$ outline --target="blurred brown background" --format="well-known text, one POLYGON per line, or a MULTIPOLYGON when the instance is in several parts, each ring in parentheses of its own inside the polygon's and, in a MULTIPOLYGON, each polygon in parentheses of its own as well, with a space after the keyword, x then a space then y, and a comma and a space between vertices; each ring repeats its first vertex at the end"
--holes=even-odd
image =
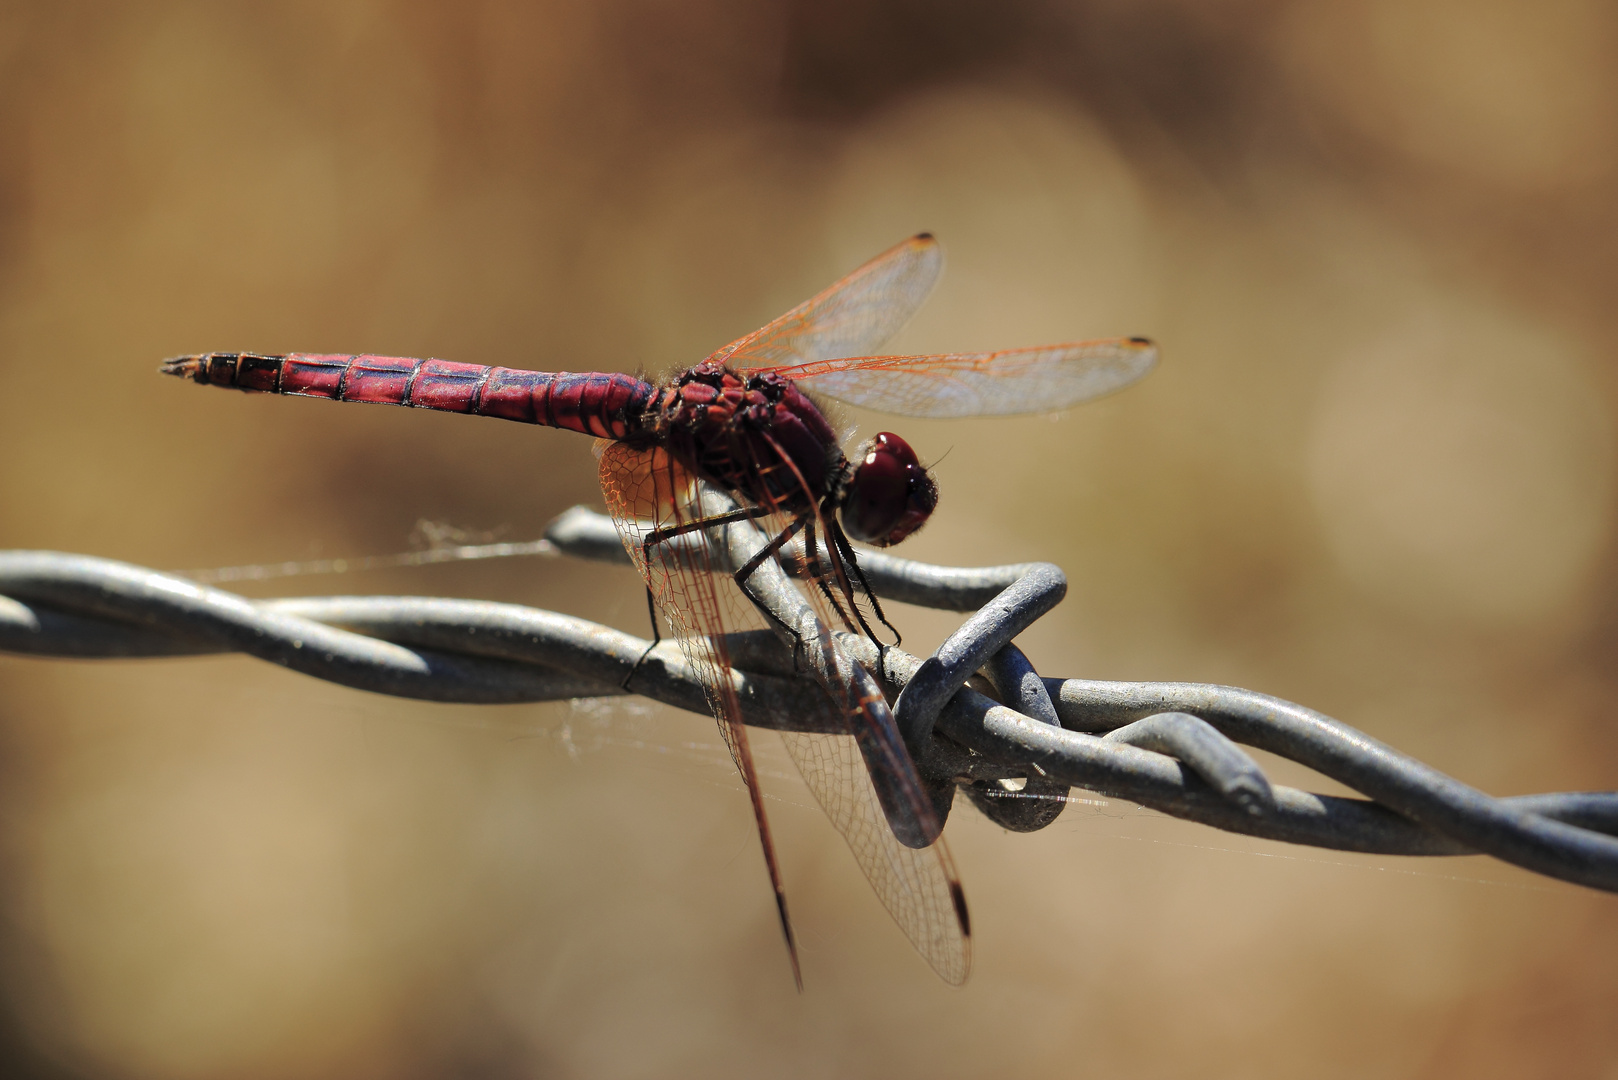
MULTIPOLYGON (((1047 675, 1223 681, 1309 703, 1495 794, 1618 786, 1613 417, 1618 398, 1618 22, 1597 2, 810 2, 563 3, 7 4, 0 24, 0 547, 54 548, 176 569, 403 550, 421 518, 519 540, 596 491, 588 441, 571 434, 437 415, 225 394, 158 379, 160 358, 208 349, 369 351, 544 368, 658 370, 691 363, 910 233, 930 228, 947 244, 951 269, 900 349, 978 348, 1133 333, 1161 341, 1163 365, 1140 387, 1060 417, 904 426, 940 471, 943 508, 907 553, 950 564, 1049 558, 1070 573, 1069 599, 1026 638, 1047 675)), ((1480 860, 1379 860, 1252 842, 1100 800, 1078 802, 1044 834, 1007 836, 963 807, 949 828, 979 930, 974 980, 950 992, 910 953, 776 749, 764 751, 809 989, 794 995, 744 800, 707 719, 624 703, 487 710, 400 703, 324 685, 240 658, 86 664, 0 658, 0 1035, 9 1075, 129 1077, 1160 1076, 1618 1077, 1618 900, 1480 860)), ((273 582, 256 593, 430 592, 521 601, 644 629, 638 584, 622 570, 532 561, 273 582)), ((930 649, 951 620, 902 608, 909 644, 930 649)))

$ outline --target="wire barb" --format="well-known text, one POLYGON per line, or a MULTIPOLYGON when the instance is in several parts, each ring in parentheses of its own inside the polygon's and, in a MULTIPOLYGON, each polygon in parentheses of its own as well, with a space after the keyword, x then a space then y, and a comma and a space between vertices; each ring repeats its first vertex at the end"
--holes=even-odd
MULTIPOLYGON (((1022 832, 1050 823, 1075 786, 1241 834, 1333 849, 1397 855, 1486 854, 1551 877, 1618 893, 1618 792, 1558 793, 1494 799, 1318 712, 1249 690, 1204 684, 1107 682, 1039 677, 1010 640, 1060 600, 1066 579, 1050 564, 948 569, 863 550, 858 561, 872 588, 883 598, 973 614, 933 657, 922 659, 848 633, 834 635, 840 653, 870 670, 890 696, 928 782, 963 787, 995 821, 1022 832), (1367 796, 1361 799, 1321 795, 1271 783, 1240 744, 1288 757, 1367 796)), ((631 669, 637 694, 692 712, 710 712, 700 679, 671 641, 657 644, 587 620, 518 605, 432 597, 342 596, 253 601, 196 580, 109 560, 54 552, 0 551, 0 651, 55 658, 166 657, 238 651, 341 685, 399 696, 448 702, 508 703, 619 695, 631 669)), ((792 656, 768 632, 736 635, 728 644, 748 725, 791 731, 837 730, 825 693, 795 670, 792 656)), ((555 553, 624 564, 629 561, 609 518, 577 507, 554 520, 541 542, 477 546, 476 555, 555 553)), ((788 585, 764 602, 792 604, 788 585)), ((697 533, 676 542, 723 543, 697 533)))

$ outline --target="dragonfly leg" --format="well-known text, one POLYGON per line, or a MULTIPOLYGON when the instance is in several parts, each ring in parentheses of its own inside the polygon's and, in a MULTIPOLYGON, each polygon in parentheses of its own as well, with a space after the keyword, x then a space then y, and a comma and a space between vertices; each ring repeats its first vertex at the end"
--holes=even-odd
POLYGON ((652 631, 652 638, 647 647, 637 659, 619 685, 621 689, 628 691, 630 682, 638 671, 641 665, 661 641, 661 631, 656 610, 654 594, 648 584, 646 591, 649 619, 652 631))
POLYGON ((767 619, 794 639, 793 654, 796 667, 798 653, 803 644, 802 637, 796 629, 782 622, 750 589, 748 581, 766 559, 773 557, 798 530, 804 527, 808 515, 802 515, 791 523, 735 572, 733 579, 746 597, 767 619))
POLYGON ((847 631, 853 632, 855 619, 864 627, 864 622, 852 597, 852 591, 843 568, 839 565, 833 549, 827 553, 834 557, 827 559, 838 587, 834 592, 832 585, 820 571, 820 561, 816 536, 815 521, 806 515, 805 528, 805 558, 806 570, 847 631), (853 619, 849 618, 851 613, 846 608, 853 608, 853 619), (845 608, 845 598, 848 602, 845 608))
POLYGON ((694 531, 758 518, 771 512, 768 508, 759 506, 741 508, 725 513, 696 519, 671 526, 655 529, 642 540, 642 559, 648 558, 653 547, 694 531))
MULTIPOLYGON (((897 646, 902 643, 902 635, 886 618, 879 601, 859 567, 854 551, 833 517, 827 516, 825 526, 828 539, 828 562, 836 578, 836 592, 829 582, 817 575, 818 586, 849 632, 854 632, 857 621, 859 631, 880 650, 889 646, 897 646), (850 569, 861 593, 869 599, 877 620, 892 633, 895 640, 886 644, 875 634, 856 598, 854 584, 850 579, 850 569)), ((806 531, 806 549, 811 566, 817 564, 818 556, 815 551, 814 524, 811 520, 806 531)))
MULTIPOLYGON (((656 529, 646 535, 641 544, 643 565, 650 565, 652 548, 697 530, 756 518, 768 512, 762 507, 749 507, 726 513, 698 519, 673 526, 656 529)), ((649 618, 652 629, 651 642, 634 664, 621 682, 619 687, 627 691, 631 681, 641 665, 661 640, 661 630, 658 619, 654 594, 649 584, 646 590, 649 618)))
MULTIPOLYGON (((902 643, 902 635, 887 619, 878 599, 859 566, 854 550, 834 518, 827 517, 827 533, 839 553, 841 565, 851 570, 863 593, 869 598, 875 615, 880 624, 892 633, 895 639, 891 644, 896 647, 902 643)), ((857 604, 850 603, 863 633, 880 649, 885 645, 877 637, 865 619, 857 604)))

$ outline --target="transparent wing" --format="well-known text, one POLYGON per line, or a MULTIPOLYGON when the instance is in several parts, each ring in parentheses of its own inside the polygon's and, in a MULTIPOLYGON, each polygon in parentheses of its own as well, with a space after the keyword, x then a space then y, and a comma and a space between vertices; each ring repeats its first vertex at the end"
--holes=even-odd
POLYGON ((880 255, 820 293, 765 326, 733 342, 708 358, 735 368, 790 365, 872 352, 893 336, 911 318, 933 288, 942 271, 943 251, 932 235, 920 233, 880 255))
POLYGON ((1054 411, 1108 394, 1137 381, 1155 366, 1158 351, 1152 342, 1139 338, 1122 338, 975 353, 830 358, 781 369, 780 373, 799 382, 804 388, 845 402, 903 416, 937 418, 1008 415, 1054 411))
POLYGON ((802 593, 813 611, 814 629, 796 622, 802 649, 819 649, 822 658, 817 671, 833 673, 821 681, 844 732, 836 735, 782 732, 783 741, 812 794, 844 839, 875 893, 919 952, 947 983, 962 985, 970 969, 970 933, 963 890, 943 837, 924 848, 910 848, 897 839, 877 787, 905 819, 927 822, 926 832, 937 834, 936 818, 880 688, 872 677, 836 648, 830 625, 848 625, 856 601, 835 551, 824 543, 824 526, 811 518, 819 541, 796 550, 796 575, 806 580, 802 593))
POLYGON ((782 732, 782 738, 812 794, 843 837, 872 888, 907 937, 942 979, 953 986, 963 985, 970 971, 970 940, 960 880, 943 837, 925 849, 912 849, 898 842, 887 822, 853 735, 822 735, 782 732))
POLYGON ((747 629, 746 613, 722 587, 733 584, 718 580, 719 568, 711 564, 706 544, 661 543, 646 547, 646 539, 657 530, 675 529, 704 517, 701 490, 689 472, 664 449, 634 449, 621 442, 598 440, 599 474, 606 505, 632 560, 640 571, 657 606, 678 639, 684 658, 701 680, 719 728, 748 791, 797 985, 802 988, 801 971, 779 866, 735 686, 726 643, 726 631, 747 629))
MULTIPOLYGON (((802 526, 818 534, 817 543, 788 545, 782 563, 807 585, 799 590, 818 617, 818 630, 799 625, 802 648, 824 650, 824 669, 842 672, 842 677, 825 680, 831 726, 843 728, 844 734, 783 733, 786 746, 810 790, 844 838, 878 897, 929 964, 952 986, 964 982, 969 970, 969 932, 963 895, 951 857, 942 839, 921 850, 903 846, 890 828, 869 769, 883 769, 890 800, 911 791, 918 815, 932 815, 884 699, 863 671, 856 673, 832 643, 830 624, 846 624, 855 599, 847 594, 847 579, 819 523, 802 526), (869 749, 872 765, 858 747, 861 740, 869 749)), ((681 645, 686 660, 702 678, 722 732, 754 799, 755 813, 785 925, 785 903, 737 695, 725 635, 767 623, 702 545, 658 544, 643 554, 643 542, 652 530, 674 527, 703 518, 701 487, 662 450, 634 451, 619 443, 602 442, 601 478, 608 505, 625 543, 681 645)), ((774 537, 794 523, 784 514, 771 511, 755 522, 761 537, 774 537)))

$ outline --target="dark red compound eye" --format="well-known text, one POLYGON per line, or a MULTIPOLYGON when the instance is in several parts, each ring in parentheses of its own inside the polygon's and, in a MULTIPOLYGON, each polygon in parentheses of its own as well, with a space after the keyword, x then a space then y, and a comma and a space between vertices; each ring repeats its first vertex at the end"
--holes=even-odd
POLYGON ((937 505, 937 485, 919 462, 912 448, 896 434, 881 432, 865 445, 863 458, 856 468, 841 508, 841 519, 846 532, 854 540, 879 546, 896 544, 922 526, 937 505))

